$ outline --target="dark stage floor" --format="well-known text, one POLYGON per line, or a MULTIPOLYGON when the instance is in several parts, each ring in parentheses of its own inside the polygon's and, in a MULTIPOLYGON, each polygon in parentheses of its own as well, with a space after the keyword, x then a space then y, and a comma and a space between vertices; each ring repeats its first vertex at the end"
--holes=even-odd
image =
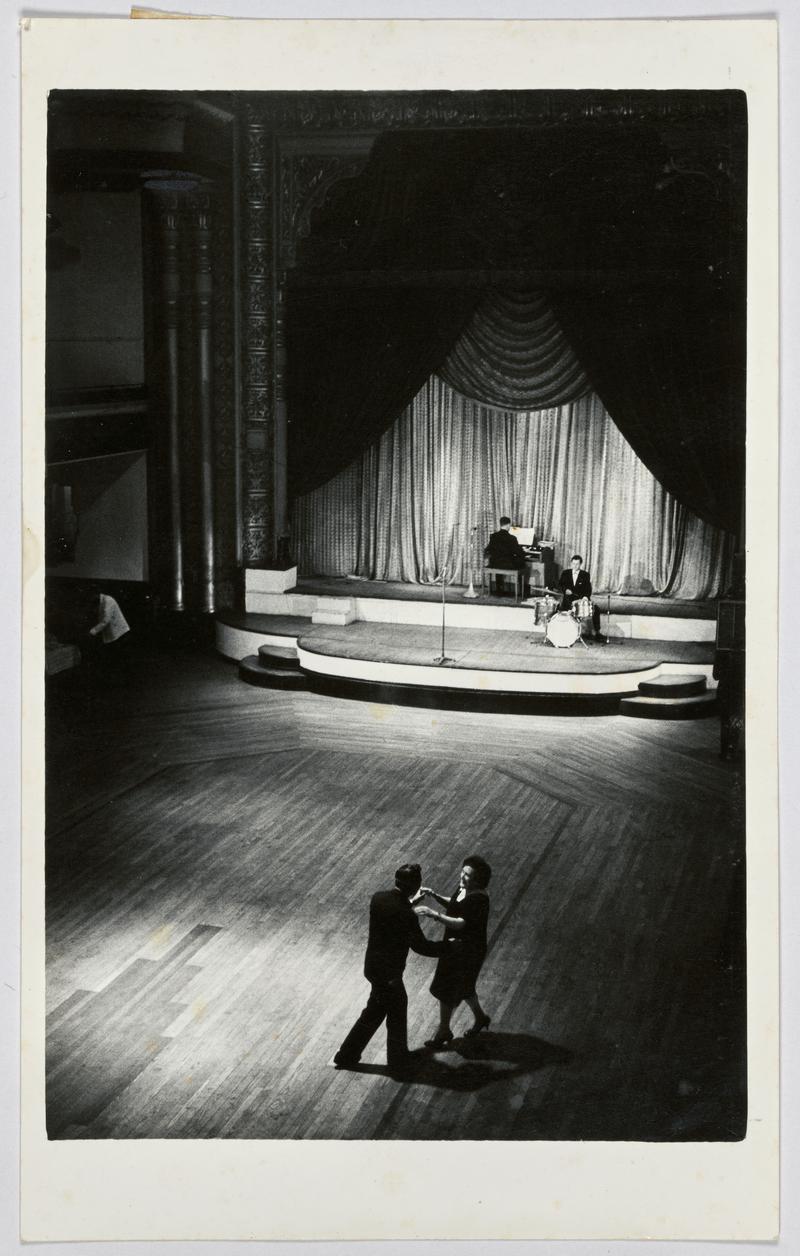
MULTIPOLYGON (((744 848, 740 765, 719 761, 717 721, 661 724, 610 716, 515 715, 411 708, 245 686, 226 659, 178 652, 133 653, 125 673, 110 670, 93 679, 81 669, 52 678, 48 692, 47 894, 48 1126, 52 1138, 732 1140, 745 1133, 744 848), (333 1071, 327 1063, 366 998, 362 967, 368 899, 406 858, 421 861, 427 883, 449 893, 465 854, 481 851, 494 867, 488 956, 478 985, 493 1026, 477 1040, 460 1038, 403 1082, 386 1075, 383 1031, 373 1040, 359 1073, 333 1071)), ((411 1045, 420 1045, 436 1026, 431 961, 412 955, 406 972, 411 1045)), ((453 1027, 464 1029, 471 1018, 461 1010, 453 1027)))
MULTIPOLYGON (((630 640, 602 644, 593 640, 560 649, 532 637, 530 630, 523 632, 482 629, 451 628, 446 631, 446 649, 453 668, 505 671, 559 672, 593 674, 646 670, 664 662, 695 664, 712 664, 714 657, 714 643, 630 640)), ((441 647, 441 629, 431 626, 356 622, 343 627, 316 625, 299 633, 300 644, 316 653, 348 658, 429 666, 441 647)))
MULTIPOLYGON (((360 579, 356 577, 301 576, 293 592, 321 596, 372 598, 407 601, 441 601, 441 585, 360 579)), ((657 596, 612 594, 610 608, 612 614, 664 616, 678 618, 715 619, 716 614, 716 600, 691 600, 657 596)), ((479 582, 476 587, 477 598, 465 603, 476 605, 514 605, 514 597, 509 593, 500 597, 483 594, 479 582)), ((464 601, 465 586, 447 585, 446 600, 455 602, 464 601)), ((604 614, 607 609, 607 593, 596 589, 595 596, 604 614)))

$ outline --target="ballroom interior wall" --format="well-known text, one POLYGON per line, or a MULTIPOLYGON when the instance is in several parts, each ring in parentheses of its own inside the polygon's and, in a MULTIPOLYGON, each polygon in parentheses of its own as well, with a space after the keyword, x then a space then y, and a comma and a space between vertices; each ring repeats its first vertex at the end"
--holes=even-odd
POLYGON ((48 392, 91 388, 140 387, 144 384, 144 347, 140 195, 138 191, 118 192, 83 191, 68 193, 51 193, 47 210, 58 223, 56 230, 66 250, 63 266, 49 270, 46 336, 46 367, 48 392))
MULTIPOLYGON (((138 450, 135 471, 111 475, 102 495, 115 524, 98 533, 95 526, 100 499, 89 505, 79 488, 73 496, 79 521, 75 560, 55 564, 57 576, 78 579, 86 575, 146 582, 165 604, 170 580, 163 561, 172 488, 166 468, 167 386, 163 353, 164 268, 163 238, 149 213, 145 188, 150 173, 167 183, 172 170, 189 171, 185 186, 205 193, 209 208, 212 308, 211 352, 214 581, 216 605, 234 605, 237 594, 237 457, 234 378, 232 180, 233 116, 198 110, 191 118, 191 101, 181 93, 57 93, 51 93, 48 132, 48 240, 46 362, 48 484, 84 484, 90 468, 118 468, 138 450)), ((178 292, 180 335, 178 390, 182 473, 180 489, 186 557, 187 609, 200 604, 198 396, 199 361, 196 221, 188 212, 180 214, 181 275, 178 292)))
POLYGON ((50 469, 50 484, 69 486, 78 524, 73 561, 51 564, 47 574, 78 579, 104 579, 143 582, 148 578, 147 460, 144 451, 78 461, 50 469))

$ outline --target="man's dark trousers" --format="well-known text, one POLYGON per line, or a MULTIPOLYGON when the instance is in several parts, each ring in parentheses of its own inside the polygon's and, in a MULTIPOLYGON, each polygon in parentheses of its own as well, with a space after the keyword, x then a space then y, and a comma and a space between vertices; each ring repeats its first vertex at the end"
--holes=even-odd
POLYGON ((334 1057, 334 1063, 339 1067, 345 1067, 358 1061, 364 1048, 385 1019, 387 1023, 387 1060, 391 1069, 403 1066, 407 1061, 407 994, 402 980, 409 949, 420 955, 439 957, 447 946, 444 941, 432 942, 424 935, 407 895, 397 886, 389 891, 381 891, 373 895, 370 903, 369 932, 364 964, 364 974, 371 987, 369 1000, 334 1057))
POLYGON ((401 977, 385 982, 372 982, 368 1002, 339 1048, 337 1055, 343 1061, 357 1062, 365 1048, 385 1019, 387 1024, 387 1058, 389 1069, 404 1064, 408 1054, 407 1031, 407 994, 401 977))

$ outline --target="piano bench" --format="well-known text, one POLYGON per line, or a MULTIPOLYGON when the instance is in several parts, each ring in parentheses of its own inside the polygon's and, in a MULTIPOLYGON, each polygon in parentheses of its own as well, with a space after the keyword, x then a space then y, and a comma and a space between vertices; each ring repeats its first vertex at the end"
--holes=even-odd
POLYGON ((492 579, 495 579, 495 595, 497 588, 497 577, 513 580, 515 585, 515 602, 519 602, 522 595, 525 575, 524 569, 507 569, 492 567, 484 567, 482 574, 482 593, 486 592, 488 583, 488 594, 492 596, 492 579))

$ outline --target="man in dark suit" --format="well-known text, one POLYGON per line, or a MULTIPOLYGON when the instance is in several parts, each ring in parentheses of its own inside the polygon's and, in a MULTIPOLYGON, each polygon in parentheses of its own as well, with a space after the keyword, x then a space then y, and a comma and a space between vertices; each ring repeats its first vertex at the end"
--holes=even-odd
MULTIPOLYGON (((583 557, 575 553, 571 559, 570 569, 562 572, 559 582, 559 586, 562 592, 562 598, 561 611, 571 611, 574 602, 583 598, 592 599, 592 587, 589 572, 582 569, 583 557)), ((600 612, 599 607, 593 605, 592 614, 593 632, 596 639, 604 640, 600 631, 600 612)))
POLYGON ((488 542, 484 550, 484 555, 488 566, 513 571, 524 569, 526 564, 525 554, 516 537, 510 533, 511 519, 504 515, 500 520, 500 529, 491 534, 488 542))
POLYGON ((422 931, 411 904, 418 900, 422 880, 421 867, 417 864, 404 864, 395 872, 395 889, 375 893, 370 904, 368 941, 363 972, 372 987, 368 1002, 333 1058, 333 1064, 338 1068, 354 1067, 359 1061, 363 1050, 385 1019, 387 1024, 387 1058, 390 1072, 406 1071, 413 1058, 407 1046, 407 994, 402 980, 409 949, 419 954, 436 957, 444 951, 447 942, 430 942, 422 931))

